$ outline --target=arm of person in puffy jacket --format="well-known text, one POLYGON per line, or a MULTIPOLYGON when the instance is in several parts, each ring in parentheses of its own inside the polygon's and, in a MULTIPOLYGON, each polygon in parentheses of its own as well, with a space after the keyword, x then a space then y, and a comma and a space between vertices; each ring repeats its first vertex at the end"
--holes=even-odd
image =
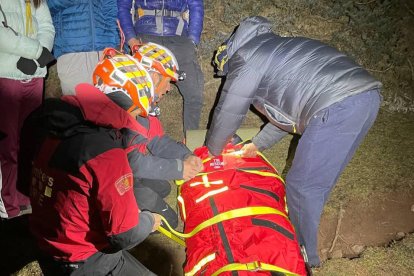
POLYGON ((122 30, 124 33, 127 44, 129 40, 136 37, 136 35, 134 27, 134 23, 132 19, 131 11, 133 2, 132 0, 117 0, 118 12, 118 19, 120 23, 122 30))
POLYGON ((154 223, 150 213, 139 212, 134 193, 133 192, 133 177, 131 169, 128 162, 127 156, 124 149, 116 148, 99 155, 87 163, 86 167, 90 170, 93 177, 93 186, 92 190, 96 192, 96 206, 97 210, 100 214, 103 229, 112 247, 111 250, 117 250, 126 249, 134 246, 147 237, 151 231, 154 223))
POLYGON ((189 34, 189 38, 197 45, 200 43, 201 31, 202 33, 203 27, 204 11, 203 0, 188 0, 189 14, 189 28, 188 32, 189 34))
POLYGON ((229 71, 217 106, 215 109, 211 126, 206 135, 206 144, 211 154, 216 155, 220 154, 226 144, 236 132, 241 125, 248 111, 262 77, 261 73, 253 67, 246 64, 243 58, 238 55, 234 55, 229 62, 229 71))
POLYGON ((162 158, 175 159, 186 160, 184 159, 193 153, 187 148, 187 146, 180 142, 176 141, 167 135, 163 135, 161 136, 157 136, 152 139, 147 145, 148 150, 155 156, 162 158))
POLYGON ((270 123, 267 123, 264 127, 252 140, 253 144, 257 147, 259 151, 261 151, 268 148, 272 146, 278 142, 289 133, 282 130, 276 126, 270 123))
POLYGON ((15 34, 10 28, 0 27, 0 51, 29 59, 38 59, 41 55, 44 47, 51 51, 53 45, 54 35, 55 32, 49 11, 47 5, 43 2, 38 8, 35 13, 36 18, 38 22, 39 26, 37 38, 31 38, 20 33, 15 34))
POLYGON ((179 159, 170 159, 162 158, 148 154, 143 154, 135 150, 128 153, 128 158, 131 168, 133 172, 134 178, 145 178, 150 179, 171 180, 182 179, 184 166, 183 165, 183 161, 179 159))

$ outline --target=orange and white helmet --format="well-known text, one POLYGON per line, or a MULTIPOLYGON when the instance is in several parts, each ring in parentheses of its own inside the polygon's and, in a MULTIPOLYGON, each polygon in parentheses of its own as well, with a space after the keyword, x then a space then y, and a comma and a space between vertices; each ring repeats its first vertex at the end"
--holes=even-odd
POLYGON ((178 63, 173 53, 167 48, 161 45, 152 42, 148 42, 141 45, 137 45, 132 49, 134 58, 135 58, 145 67, 149 70, 153 70, 157 72, 166 77, 170 77, 173 82, 185 79, 185 73, 180 71, 179 70, 178 63))
POLYGON ((117 89, 123 91, 132 101, 134 106, 141 109, 141 116, 146 117, 151 111, 154 95, 154 89, 151 77, 145 68, 135 59, 131 56, 120 52, 112 48, 106 48, 103 53, 103 57, 96 66, 93 75, 93 84, 103 92, 107 94, 112 92, 117 89))

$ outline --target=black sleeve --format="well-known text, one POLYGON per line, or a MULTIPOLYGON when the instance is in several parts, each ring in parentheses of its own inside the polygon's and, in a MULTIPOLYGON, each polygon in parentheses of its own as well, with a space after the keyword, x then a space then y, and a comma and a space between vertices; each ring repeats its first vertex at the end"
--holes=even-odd
POLYGON ((146 239, 151 232, 154 224, 154 220, 153 216, 150 212, 146 211, 139 212, 139 221, 138 225, 131 229, 125 232, 115 235, 109 237, 109 241, 114 251, 125 250, 131 249, 146 239))
POLYGON ((181 179, 183 175, 183 162, 179 159, 168 159, 150 155, 145 155, 135 150, 128 154, 128 160, 134 176, 134 178, 145 178, 149 179, 172 180, 181 179))
POLYGON ((174 140, 167 135, 163 135, 159 137, 156 137, 149 142, 147 146, 148 150, 154 155, 162 158, 173 159, 178 159, 182 160, 186 157, 192 153, 187 147, 187 146, 180 142, 174 140))

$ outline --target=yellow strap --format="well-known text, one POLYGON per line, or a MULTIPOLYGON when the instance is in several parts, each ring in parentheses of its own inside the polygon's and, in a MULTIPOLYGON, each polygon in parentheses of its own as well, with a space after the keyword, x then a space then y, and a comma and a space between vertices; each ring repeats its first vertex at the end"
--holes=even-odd
POLYGON ((289 276, 298 276, 298 274, 294 273, 291 272, 287 270, 274 265, 264 263, 257 261, 253 261, 255 262, 247 263, 235 263, 229 264, 221 268, 213 273, 212 276, 216 276, 220 274, 221 273, 229 271, 274 271, 284 273, 284 275, 289 276))
MULTIPOLYGON (((184 246, 185 248, 185 242, 181 239, 174 235, 166 229, 164 227, 160 226, 158 229, 158 231, 166 236, 176 242, 180 245, 184 246)), ((167 223, 168 225, 166 226, 170 227, 171 226, 167 223)), ((166 223, 166 220, 162 217, 165 221, 166 223)))
POLYGON ((267 177, 273 177, 278 179, 282 181, 282 183, 284 183, 283 179, 277 174, 270 172, 265 172, 254 170, 248 170, 241 168, 237 169, 240 171, 242 171, 248 173, 259 175, 267 177))
POLYGON ((161 220, 166 224, 170 232, 167 236, 169 237, 170 234, 173 234, 179 237, 184 238, 189 238, 193 236, 202 230, 208 227, 217 223, 235 218, 250 216, 255 215, 274 214, 282 216, 287 218, 286 214, 276 209, 269 207, 265 207, 262 206, 258 207, 246 207, 225 212, 219 214, 201 223, 190 232, 188 233, 181 233, 175 230, 170 226, 165 218, 161 216, 161 220))
POLYGON ((25 0, 26 8, 26 30, 25 32, 26 36, 27 36, 33 33, 32 19, 31 6, 31 1, 29 0, 25 0))

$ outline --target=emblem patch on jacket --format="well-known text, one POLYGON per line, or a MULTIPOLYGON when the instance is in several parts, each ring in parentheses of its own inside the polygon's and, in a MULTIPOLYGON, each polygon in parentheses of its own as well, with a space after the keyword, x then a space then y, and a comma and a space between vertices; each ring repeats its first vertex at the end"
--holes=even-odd
POLYGON ((132 173, 130 173, 120 177, 115 183, 115 186, 118 192, 121 196, 131 189, 133 185, 133 182, 132 173))

